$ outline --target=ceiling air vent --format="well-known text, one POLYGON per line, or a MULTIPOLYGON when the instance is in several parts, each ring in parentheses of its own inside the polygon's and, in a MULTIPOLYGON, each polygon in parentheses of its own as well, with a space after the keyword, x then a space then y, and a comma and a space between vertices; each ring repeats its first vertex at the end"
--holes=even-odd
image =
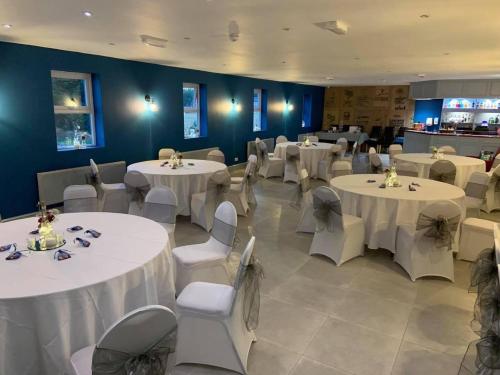
POLYGON ((329 21, 314 23, 316 26, 324 30, 330 31, 339 35, 343 35, 347 34, 348 28, 347 24, 342 21, 338 20, 334 20, 336 21, 329 21))
POLYGON ((165 39, 155 37, 147 35, 140 35, 141 41, 145 44, 146 44, 150 46, 161 48, 165 48, 166 44, 168 41, 165 39))

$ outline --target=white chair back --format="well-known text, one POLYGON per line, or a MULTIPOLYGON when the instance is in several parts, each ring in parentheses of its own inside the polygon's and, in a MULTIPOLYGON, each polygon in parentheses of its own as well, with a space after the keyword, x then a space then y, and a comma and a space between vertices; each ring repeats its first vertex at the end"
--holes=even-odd
POLYGON ((429 175, 429 179, 430 179, 451 184, 454 184, 455 179, 456 175, 456 167, 451 161, 447 160, 438 160, 432 164, 430 170, 429 175))
POLYGON ((207 160, 214 161, 224 164, 225 162, 225 157, 223 152, 219 150, 213 150, 209 152, 207 156, 207 160))
POLYGON ((300 161, 300 147, 296 145, 288 145, 286 148, 286 160, 290 161, 300 161))
POLYGON ((276 144, 278 144, 288 142, 288 140, 286 136, 282 135, 281 135, 276 138, 276 144))
POLYGON ((500 165, 500 153, 496 155, 492 165, 491 170, 493 170, 500 165))
POLYGON ((372 146, 369 150, 369 155, 368 153, 370 167, 373 173, 378 173, 382 172, 382 168, 383 168, 381 160, 379 155, 378 155, 373 147, 372 146))
POLYGON ((448 200, 433 202, 422 209, 418 217, 416 227, 420 238, 427 238, 435 236, 435 247, 448 247, 448 251, 452 249, 455 235, 459 227, 462 212, 460 206, 455 202, 448 200), (438 236, 438 228, 442 227, 437 222, 443 219, 446 221, 449 232, 449 236, 444 236, 445 232, 438 236), (431 227, 437 227, 435 229, 431 227))
POLYGON ((310 142, 319 142, 319 137, 317 136, 310 136, 306 137, 308 138, 310 142))
POLYGON ((96 349, 103 348, 130 354, 137 355, 147 352, 150 348, 175 331, 177 327, 176 316, 169 308, 157 305, 152 305, 137 309, 127 314, 122 318, 111 326, 104 334, 96 345, 96 349))
POLYGON ((368 153, 369 154, 374 154, 376 153, 376 149, 374 147, 370 147, 368 153))
POLYGON ((260 141, 257 145, 261 161, 262 164, 267 163, 265 162, 269 159, 267 146, 265 142, 260 141))
POLYGON ((95 188, 91 185, 71 185, 66 187, 63 194, 64 200, 64 213, 89 212, 94 212, 98 211, 98 207, 97 193, 95 188))
POLYGON ((451 155, 456 155, 456 150, 452 146, 446 145, 438 148, 438 152, 441 153, 451 155))
POLYGON ((389 155, 391 159, 395 157, 394 156, 402 153, 403 151, 402 146, 399 144, 391 144, 389 147, 388 152, 389 150, 389 155))
POLYGON ((418 177, 419 173, 418 168, 415 164, 411 163, 407 163, 398 161, 396 165, 396 170, 397 174, 403 176, 418 177))
POLYGON ((91 173, 93 178, 97 184, 100 184, 102 182, 98 166, 97 165, 92 158, 91 160, 90 158, 90 163, 91 173))
POLYGON ((473 172, 470 176, 466 186, 464 190, 465 190, 466 196, 482 200, 485 199, 486 193, 488 188, 490 177, 487 173, 483 172, 473 172))
POLYGON ((257 164, 257 159, 256 155, 251 154, 248 158, 248 159, 244 174, 243 183, 245 184, 249 183, 249 180, 255 176, 257 164))
POLYGON ((239 290, 239 286, 237 283, 241 280, 242 276, 242 273, 245 272, 245 268, 249 265, 251 258, 252 257, 255 245, 255 236, 252 236, 248 242, 240 258, 240 261, 235 280, 235 282, 234 286, 236 290, 239 290))
POLYGON ((337 177, 347 175, 353 174, 352 165, 349 161, 334 161, 332 165, 332 177, 337 177))
POLYGON ((170 224, 176 224, 177 202, 177 198, 173 190, 167 187, 156 187, 151 189, 146 196, 143 211, 143 217, 150 219, 159 223, 170 224))
POLYGON ((145 197, 150 190, 151 186, 149 182, 145 176, 141 172, 137 171, 130 171, 125 174, 124 181, 129 199, 129 202, 136 201, 142 205, 145 197))
POLYGON ((164 148, 160 149, 158 154, 159 160, 166 160, 170 159, 173 154, 175 154, 175 150, 171 148, 164 148))
POLYGON ((343 231, 344 229, 341 204, 339 196, 332 188, 325 186, 321 186, 313 191, 313 201, 314 215, 317 225, 317 231, 327 230, 330 232, 343 231))
POLYGON ((225 201, 220 204, 216 209, 214 218, 213 227, 211 233, 211 237, 230 248, 234 245, 234 241, 236 236, 237 226, 237 213, 236 209, 232 203, 225 201))

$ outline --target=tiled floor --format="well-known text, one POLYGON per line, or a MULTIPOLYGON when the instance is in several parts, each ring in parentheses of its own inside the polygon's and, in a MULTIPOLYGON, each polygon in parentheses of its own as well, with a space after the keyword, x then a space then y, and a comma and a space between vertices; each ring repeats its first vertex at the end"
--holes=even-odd
MULTIPOLYGON (((283 183, 279 179, 259 180, 256 186, 258 205, 247 218, 239 217, 238 227, 239 245, 237 251, 241 251, 251 234, 257 236, 256 253, 265 267, 266 277, 263 283, 260 327, 257 332, 259 341, 252 346, 249 361, 249 373, 253 375, 327 375, 354 374, 358 375, 411 374, 440 375, 457 374, 462 357, 469 342, 476 338, 470 327, 475 296, 467 291, 469 280, 469 262, 455 261, 455 283, 435 278, 427 278, 413 283, 404 271, 394 262, 388 250, 367 251, 365 256, 348 262, 339 267, 326 258, 307 255, 313 235, 295 233, 297 211, 288 204, 296 186, 283 183)), ((204 241, 208 236, 202 229, 190 224, 188 219, 180 219, 175 237, 179 245, 204 241)), ((234 374, 229 371, 201 366, 182 365, 175 368, 172 374, 234 374)), ((354 169, 362 173, 367 166, 359 161, 354 169)))

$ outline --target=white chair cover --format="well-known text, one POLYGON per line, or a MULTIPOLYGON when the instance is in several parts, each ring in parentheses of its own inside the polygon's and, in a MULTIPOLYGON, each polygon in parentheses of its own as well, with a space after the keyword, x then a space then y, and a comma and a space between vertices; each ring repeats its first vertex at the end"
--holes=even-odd
POLYGON ((479 254, 486 248, 493 248, 495 239, 494 234, 494 228, 498 224, 492 221, 475 218, 467 218, 462 223, 461 229, 459 250, 457 255, 457 259, 468 260, 466 261, 475 262, 479 254))
POLYGON ((402 162, 398 161, 396 165, 396 170, 397 174, 403 176, 418 177, 419 174, 418 169, 416 165, 412 163, 402 162))
POLYGON ((171 248, 175 248, 176 245, 175 240, 176 212, 177 212, 177 198, 174 191, 167 187, 155 187, 150 190, 146 196, 143 211, 143 215, 144 217, 159 223, 168 231, 171 248))
POLYGON ((320 254, 333 260, 338 266, 350 259, 364 254, 364 239, 365 233, 363 219, 349 215, 343 215, 340 200, 337 194, 332 188, 323 186, 316 189, 313 193, 313 198, 314 216, 316 220, 316 229, 309 253, 311 254, 320 254))
POLYGON ((484 205, 487 191, 488 190, 490 177, 486 172, 473 172, 470 176, 465 189, 466 198, 465 203, 467 211, 466 217, 478 217, 480 212, 481 207, 484 205))
POLYGON ((231 202, 236 208, 238 215, 242 216, 246 216, 248 211, 250 210, 248 203, 252 203, 256 202, 253 190, 254 179, 256 167, 256 156, 250 154, 245 171, 244 176, 240 178, 231 178, 231 187, 229 191, 226 195, 227 200, 231 202))
POLYGON ((134 374, 163 375, 166 371, 169 354, 175 351, 175 341, 177 326, 175 314, 168 307, 152 305, 137 309, 127 314, 107 330, 96 345, 86 347, 73 354, 70 360, 74 375, 100 375, 133 373, 134 374))
POLYGON ((492 170, 493 170, 499 166, 500 164, 500 153, 495 156, 491 169, 492 170))
POLYGON ((283 176, 284 170, 284 164, 282 159, 276 158, 271 158, 269 157, 266 143, 261 141, 257 144, 260 157, 262 164, 259 169, 259 175, 265 178, 274 177, 279 177, 283 176))
POLYGON ((489 213, 495 210, 500 209, 500 165, 493 170, 490 178, 487 192, 486 193, 486 200, 482 208, 485 211, 489 213))
POLYGON ((219 150, 213 150, 209 152, 207 156, 207 160, 209 160, 219 162, 224 164, 225 162, 225 157, 223 152, 219 150))
POLYGON ((447 160, 438 160, 432 164, 429 173, 429 179, 442 182, 448 183, 453 185, 455 181, 456 175, 456 167, 451 161, 447 160))
POLYGON ((346 138, 339 138, 338 140, 337 138, 336 144, 340 145, 343 148, 339 152, 341 158, 345 158, 344 157, 347 151, 348 147, 348 142, 346 138))
POLYGON ((319 138, 318 136, 310 135, 312 136, 307 136, 307 138, 308 138, 310 142, 319 142, 319 138))
POLYGON ((218 204, 226 199, 226 195, 229 191, 231 186, 231 177, 227 169, 226 169, 215 172, 209 179, 206 192, 202 193, 193 194, 191 201, 191 222, 195 224, 199 225, 209 232, 212 228, 213 220, 215 211, 218 204))
POLYGON ((421 211, 416 225, 402 225, 398 227, 396 242, 396 251, 394 260, 402 266, 409 275, 412 281, 425 276, 440 276, 454 281, 453 250, 456 249, 455 236, 458 229, 461 217, 461 207, 453 201, 440 201, 428 205, 421 211))
POLYGON ((352 165, 351 162, 345 160, 343 161, 337 161, 333 162, 331 172, 331 177, 333 178, 346 175, 349 175, 353 173, 352 165))
POLYGON ((383 171, 383 165, 379 155, 378 155, 373 147, 370 147, 368 157, 369 157, 369 161, 370 167, 372 173, 382 173, 383 171))
POLYGON ((110 184, 104 183, 98 167, 94 160, 90 158, 90 164, 92 176, 98 195, 98 207, 100 211, 120 213, 128 213, 129 207, 128 197, 125 184, 121 183, 110 184))
POLYGON ((176 264, 176 291, 178 295, 183 290, 185 286, 194 281, 204 281, 225 284, 229 283, 230 274, 227 263, 227 259, 233 247, 236 235, 237 223, 237 213, 235 207, 229 202, 223 202, 218 207, 215 213, 213 221, 213 227, 209 240, 204 243, 174 248, 173 253, 176 264))
POLYGON ((94 212, 98 211, 98 207, 97 194, 96 189, 91 185, 71 185, 66 187, 63 194, 64 200, 64 213, 89 212, 94 212))
POLYGON ((399 144, 391 144, 388 149, 389 153, 390 160, 393 160, 395 155, 401 154, 403 151, 402 146, 399 144))
POLYGON ((160 160, 166 160, 170 159, 172 155, 174 155, 176 151, 174 149, 170 148, 163 148, 159 150, 159 155, 158 153, 159 159, 160 160))
POLYGON ((247 374, 247 364, 249 352, 252 343, 256 340, 253 325, 248 323, 249 291, 254 302, 251 316, 255 318, 255 311, 258 311, 259 291, 258 293, 259 267, 252 256, 255 240, 253 236, 248 243, 240 261, 238 273, 233 286, 199 282, 195 282, 188 285, 179 296, 177 300, 177 309, 179 317, 176 357, 177 364, 186 363, 193 363, 202 364, 224 368, 243 374, 247 374), (241 281, 246 279, 250 268, 254 270, 252 280, 243 289, 241 281))
POLYGON ((282 135, 281 135, 276 138, 276 144, 288 142, 288 140, 286 136, 282 135))
POLYGON ((331 175, 332 165, 334 161, 340 160, 340 156, 341 152, 336 145, 331 146, 331 151, 327 158, 319 161, 318 163, 317 178, 325 181, 329 182, 332 177, 331 175))
POLYGON ((452 146, 446 145, 438 148, 438 152, 441 153, 451 155, 456 155, 456 150, 452 146))
POLYGON ((284 177, 284 182, 291 181, 297 183, 299 182, 299 171, 301 170, 300 157, 300 147, 296 145, 288 145, 286 148, 286 157, 284 177))
POLYGON ((142 215, 142 211, 144 204, 144 200, 151 188, 151 186, 147 179, 141 172, 135 171, 130 171, 125 174, 124 181, 126 187, 129 203, 129 214, 132 214, 140 216, 142 215))

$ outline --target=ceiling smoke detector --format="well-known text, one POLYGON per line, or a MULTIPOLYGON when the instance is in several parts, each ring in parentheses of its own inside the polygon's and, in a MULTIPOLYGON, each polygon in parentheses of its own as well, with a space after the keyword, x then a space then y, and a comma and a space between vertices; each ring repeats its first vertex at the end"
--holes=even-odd
POLYGON ((230 41, 234 42, 238 41, 240 35, 240 31, 239 26, 237 22, 233 20, 233 21, 230 22, 228 26, 228 34, 230 41))
POLYGON ((155 47, 160 48, 165 48, 168 41, 165 39, 160 38, 147 35, 140 35, 141 40, 144 44, 155 47))
POLYGON ((336 34, 341 35, 346 35, 348 30, 348 26, 345 22, 338 20, 334 20, 336 21, 330 21, 314 23, 316 26, 324 30, 330 31, 336 34))

